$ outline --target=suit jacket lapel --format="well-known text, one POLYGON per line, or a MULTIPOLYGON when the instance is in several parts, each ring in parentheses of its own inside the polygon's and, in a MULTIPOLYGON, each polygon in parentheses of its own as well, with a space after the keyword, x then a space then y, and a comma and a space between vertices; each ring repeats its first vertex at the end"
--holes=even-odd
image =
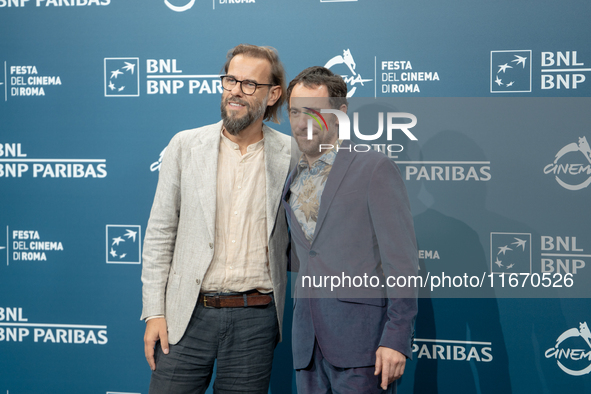
POLYGON ((265 141, 264 144, 265 170, 266 174, 266 207, 267 229, 267 237, 270 238, 274 225, 283 188, 284 182, 288 174, 291 156, 289 147, 286 146, 280 137, 276 133, 264 124, 263 129, 265 141))
POLYGON ((354 157, 355 156, 343 148, 350 146, 350 141, 347 140, 342 143, 340 148, 341 152, 337 154, 331 170, 327 179, 325 187, 322 194, 320 206, 312 244, 313 245, 317 237, 332 201, 349 167, 354 157))
POLYGON ((290 187, 293 180, 296 175, 297 171, 297 165, 296 165, 291 172, 288 177, 284 185, 281 197, 282 202, 286 211, 286 212, 291 213, 291 207, 289 204, 289 198, 291 194, 290 187))
POLYGON ((194 186, 199 197, 203 211, 205 222, 212 240, 215 238, 215 217, 217 193, 217 169, 219 152, 220 136, 222 125, 221 120, 218 124, 213 125, 204 132, 199 141, 191 150, 191 162, 194 168, 195 182, 194 186))

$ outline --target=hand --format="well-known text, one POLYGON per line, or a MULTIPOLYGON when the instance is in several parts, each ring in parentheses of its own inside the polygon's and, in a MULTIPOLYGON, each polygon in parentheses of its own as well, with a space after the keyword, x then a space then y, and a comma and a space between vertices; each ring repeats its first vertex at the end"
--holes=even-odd
POLYGON ((167 333, 167 325, 164 317, 150 319, 146 323, 146 329, 144 339, 145 349, 145 355, 150 368, 154 371, 156 368, 154 357, 154 348, 157 341, 160 340, 161 347, 164 354, 169 354, 169 347, 167 333))
POLYGON ((376 358, 375 371, 374 375, 382 374, 381 385, 382 389, 386 390, 388 385, 403 375, 406 361, 406 357, 401 353, 395 350, 386 347, 380 346, 376 352, 376 358))

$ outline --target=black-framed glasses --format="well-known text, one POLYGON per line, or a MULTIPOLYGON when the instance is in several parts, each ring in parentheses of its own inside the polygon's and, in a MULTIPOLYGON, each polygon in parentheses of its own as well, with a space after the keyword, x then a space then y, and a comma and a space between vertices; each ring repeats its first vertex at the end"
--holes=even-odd
POLYGON ((226 90, 231 91, 235 87, 237 83, 240 83, 241 91, 246 95, 253 95, 259 86, 276 86, 273 84, 265 84, 253 82, 254 81, 244 80, 242 81, 235 78, 232 76, 224 75, 220 77, 222 82, 222 87, 226 90))

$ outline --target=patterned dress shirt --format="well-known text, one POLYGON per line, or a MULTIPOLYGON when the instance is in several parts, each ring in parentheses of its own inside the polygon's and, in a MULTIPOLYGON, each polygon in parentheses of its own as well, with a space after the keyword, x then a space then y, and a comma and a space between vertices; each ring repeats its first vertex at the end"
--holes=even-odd
POLYGON ((297 220, 300 224, 307 239, 311 242, 314 236, 322 194, 329 174, 331 170, 338 151, 334 147, 325 153, 310 166, 305 155, 302 155, 297 166, 297 173, 292 182, 290 188, 291 193, 289 202, 297 220))

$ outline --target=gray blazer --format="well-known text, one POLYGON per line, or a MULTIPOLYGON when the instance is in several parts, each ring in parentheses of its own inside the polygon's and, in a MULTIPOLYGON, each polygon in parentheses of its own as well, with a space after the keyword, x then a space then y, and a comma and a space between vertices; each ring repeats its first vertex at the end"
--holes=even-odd
POLYGON ((374 288, 368 285, 369 290, 346 285, 331 291, 330 287, 310 289, 302 285, 302 275, 320 278, 328 276, 376 276, 384 279, 389 276, 417 276, 418 254, 411 212, 406 190, 398 168, 385 154, 376 152, 347 152, 350 141, 345 141, 337 155, 322 195, 314 237, 310 243, 307 239, 289 204, 290 187, 295 171, 289 177, 282 196, 291 230, 292 244, 291 264, 294 271, 300 270, 295 285, 294 309, 292 334, 294 369, 306 368, 311 361, 315 342, 319 345, 326 360, 336 367, 345 368, 370 366, 375 364, 375 353, 380 345, 397 350, 410 358, 415 319, 417 312, 416 288, 374 288))
MULTIPOLYGON (((181 132, 173 137, 167 148, 162 161, 158 184, 144 240, 142 279, 143 285, 142 297, 143 301, 142 319, 156 315, 165 315, 168 327, 169 342, 175 345, 183 336, 197 301, 203 278, 212 260, 214 252, 217 172, 220 137, 222 121, 218 123, 181 132)), ((281 331, 285 297, 286 277, 286 254, 288 235, 284 209, 280 203, 281 192, 290 168, 292 138, 263 125, 266 180, 266 207, 269 262, 279 326, 281 331)))

